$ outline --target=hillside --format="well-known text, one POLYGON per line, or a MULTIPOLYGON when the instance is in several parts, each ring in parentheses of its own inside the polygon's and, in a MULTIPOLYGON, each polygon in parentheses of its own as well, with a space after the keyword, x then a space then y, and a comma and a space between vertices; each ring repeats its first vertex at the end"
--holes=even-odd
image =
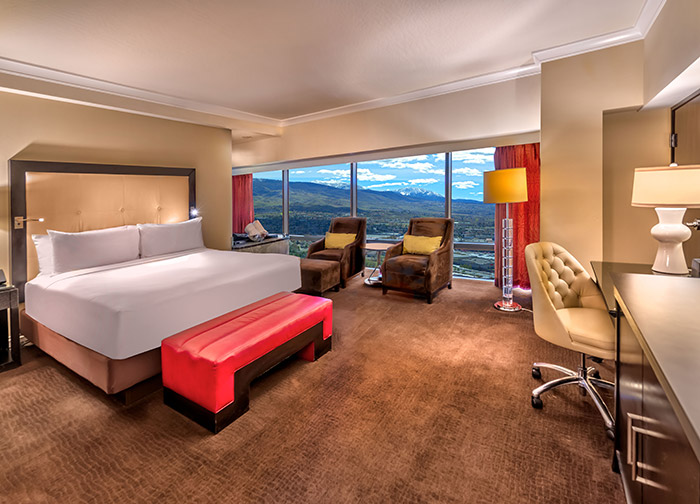
MULTIPOLYGON (((428 191, 410 191, 407 195, 396 191, 380 191, 360 189, 358 193, 358 215, 368 217, 368 235, 375 237, 399 237, 405 233, 410 218, 417 216, 444 216, 444 198, 428 191)), ((350 211, 350 188, 341 188, 307 182, 290 182, 290 231, 294 234, 324 234, 327 230, 330 219, 335 216, 348 215, 350 211)), ((455 240, 460 241, 492 241, 494 230, 494 206, 473 200, 453 199, 452 205, 455 222, 455 240)), ((282 181, 266 179, 253 179, 253 188, 256 216, 269 230, 279 232, 282 228, 282 181)))

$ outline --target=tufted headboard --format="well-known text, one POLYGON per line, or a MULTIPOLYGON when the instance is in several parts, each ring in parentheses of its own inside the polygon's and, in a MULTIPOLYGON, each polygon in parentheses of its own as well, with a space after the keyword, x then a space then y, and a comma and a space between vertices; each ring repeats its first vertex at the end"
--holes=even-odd
POLYGON ((45 234, 48 229, 70 232, 77 232, 140 223, 167 223, 188 220, 191 208, 195 208, 195 169, 23 161, 10 160, 12 246, 12 282, 20 290, 20 300, 23 300, 24 283, 38 274, 36 250, 31 239, 31 234, 45 234), (43 222, 32 220, 20 222, 25 219, 44 218, 43 222))

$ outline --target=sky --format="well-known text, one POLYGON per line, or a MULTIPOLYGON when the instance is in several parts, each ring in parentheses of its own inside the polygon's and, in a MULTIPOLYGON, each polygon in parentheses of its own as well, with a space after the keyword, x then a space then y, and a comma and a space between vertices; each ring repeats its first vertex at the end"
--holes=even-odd
MULTIPOLYGON (((358 163, 358 187, 380 191, 393 190, 400 190, 404 188, 421 188, 444 196, 444 153, 362 162, 358 163)), ((453 152, 453 199, 462 199, 481 200, 483 196, 483 172, 494 170, 493 159, 494 147, 453 152)), ((342 186, 348 184, 350 180, 349 164, 340 164, 290 170, 290 182, 313 182, 336 186, 342 186)), ((255 178, 282 178, 278 171, 255 174, 255 178)))

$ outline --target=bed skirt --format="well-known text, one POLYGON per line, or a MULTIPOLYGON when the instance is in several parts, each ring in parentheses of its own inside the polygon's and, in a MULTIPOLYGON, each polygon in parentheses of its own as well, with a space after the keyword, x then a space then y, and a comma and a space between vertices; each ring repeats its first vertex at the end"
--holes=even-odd
POLYGON ((115 394, 123 391, 141 382, 159 374, 161 370, 161 358, 160 347, 125 359, 112 359, 76 343, 55 332, 31 318, 22 310, 20 316, 20 329, 22 334, 39 348, 59 362, 98 387, 108 394, 115 394))

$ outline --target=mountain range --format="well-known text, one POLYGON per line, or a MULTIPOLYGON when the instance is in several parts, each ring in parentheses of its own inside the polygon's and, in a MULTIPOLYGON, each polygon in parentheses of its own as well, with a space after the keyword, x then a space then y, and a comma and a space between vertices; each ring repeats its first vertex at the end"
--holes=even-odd
MULTIPOLYGON (((444 196, 421 188, 403 188, 399 190, 381 191, 365 189, 358 192, 358 215, 368 218, 368 235, 402 235, 411 217, 424 216, 444 216, 444 196)), ((350 188, 309 182, 289 182, 290 212, 290 231, 295 234, 322 234, 327 231, 330 218, 350 214, 350 188)), ((455 238, 465 241, 479 241, 492 239, 494 226, 494 205, 475 200, 452 199, 452 214, 455 221, 455 238)), ((271 232, 281 232, 282 198, 282 180, 254 179, 253 188, 255 214, 271 232)))

